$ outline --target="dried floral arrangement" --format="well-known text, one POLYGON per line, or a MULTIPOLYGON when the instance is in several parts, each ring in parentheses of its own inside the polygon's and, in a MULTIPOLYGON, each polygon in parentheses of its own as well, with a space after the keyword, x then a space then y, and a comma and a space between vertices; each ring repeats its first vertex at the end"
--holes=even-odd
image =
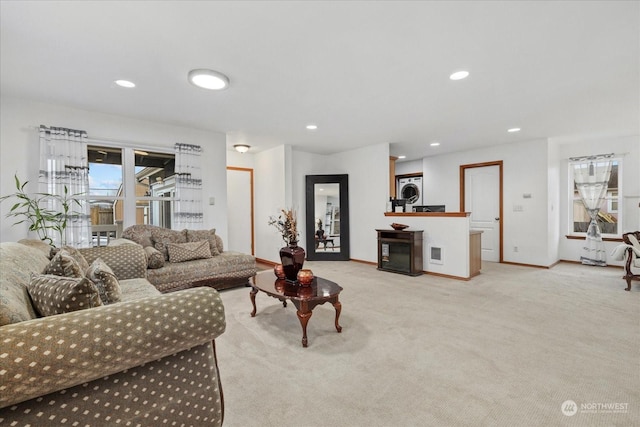
POLYGON ((292 209, 281 209, 281 214, 276 217, 270 215, 268 224, 275 227, 280 233, 283 239, 287 244, 297 242, 298 238, 296 210, 292 209))

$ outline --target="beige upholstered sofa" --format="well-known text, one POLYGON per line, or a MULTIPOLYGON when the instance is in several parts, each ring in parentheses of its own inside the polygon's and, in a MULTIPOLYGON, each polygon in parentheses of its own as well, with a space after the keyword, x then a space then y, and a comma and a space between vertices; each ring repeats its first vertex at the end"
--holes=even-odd
POLYGON ((148 280, 159 290, 164 293, 197 286, 209 286, 220 290, 232 287, 247 285, 249 278, 254 276, 257 272, 255 256, 233 251, 224 251, 223 242, 220 236, 216 235, 214 230, 172 230, 151 225, 135 225, 125 229, 122 234, 122 238, 135 242, 142 246, 147 254, 149 262, 147 274, 148 280), (201 241, 208 238, 212 257, 181 262, 173 262, 167 253, 167 246, 174 244, 182 244, 201 241), (161 261, 154 265, 155 258, 161 261))
POLYGON ((163 295, 146 280, 146 257, 143 249, 136 244, 80 250, 90 264, 99 256, 118 278, 122 301, 40 318, 36 310, 41 309, 30 297, 33 281, 31 274, 41 274, 50 264, 46 249, 33 243, 4 242, 0 246, 0 426, 88 425, 157 426, 163 425, 220 426, 223 418, 223 401, 213 340, 225 331, 224 308, 217 291, 209 287, 200 287, 163 295))

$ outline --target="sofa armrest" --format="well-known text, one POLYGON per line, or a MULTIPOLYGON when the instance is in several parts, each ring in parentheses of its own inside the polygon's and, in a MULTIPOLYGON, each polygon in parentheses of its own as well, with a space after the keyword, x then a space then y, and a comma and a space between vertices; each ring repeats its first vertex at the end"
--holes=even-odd
POLYGON ((108 265, 119 280, 138 278, 146 278, 147 270, 147 257, 142 246, 135 244, 129 244, 125 245, 85 248, 79 249, 80 252, 90 265, 96 258, 100 258, 108 265))
POLYGON ((197 288, 32 320, 0 327, 0 408, 52 392, 94 380, 174 354, 211 341, 224 332, 226 326, 224 308, 218 292, 213 288, 197 288))

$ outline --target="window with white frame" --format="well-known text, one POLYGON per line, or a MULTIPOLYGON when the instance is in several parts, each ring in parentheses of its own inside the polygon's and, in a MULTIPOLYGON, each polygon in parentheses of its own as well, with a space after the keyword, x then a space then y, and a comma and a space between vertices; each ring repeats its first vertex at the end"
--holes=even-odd
POLYGON ((92 226, 103 225, 124 224, 125 227, 134 224, 150 224, 170 228, 175 191, 175 155, 172 151, 162 152, 153 152, 126 147, 89 145, 88 149, 89 169, 89 191, 92 226))
MULTIPOLYGON (((603 237, 619 237, 622 211, 619 207, 622 202, 621 198, 622 192, 622 159, 613 159, 610 177, 608 183, 608 189, 604 200, 601 206, 597 219, 600 230, 603 237)), ((573 164, 569 163, 569 181, 570 189, 569 193, 570 201, 569 216, 570 220, 569 229, 569 234, 578 236, 585 235, 590 222, 590 217, 582 202, 573 177, 573 164)))

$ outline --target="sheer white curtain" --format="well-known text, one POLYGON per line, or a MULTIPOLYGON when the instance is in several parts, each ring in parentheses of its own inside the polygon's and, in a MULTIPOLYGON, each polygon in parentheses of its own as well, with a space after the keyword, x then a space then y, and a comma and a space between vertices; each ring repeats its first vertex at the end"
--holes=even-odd
POLYGON ((591 219, 586 235, 585 243, 583 247, 581 258, 582 264, 602 266, 606 266, 606 254, 605 249, 597 219, 602 202, 607 193, 608 183, 611 173, 613 153, 605 155, 601 155, 578 158, 572 158, 569 160, 575 162, 573 166, 574 174, 574 180, 581 199, 591 219))
POLYGON ((202 146, 177 143, 175 145, 175 164, 176 186, 173 220, 172 228, 179 230, 186 228, 195 228, 194 225, 203 223, 202 190, 201 159, 202 146))
POLYGON ((89 204, 87 198, 89 190, 87 146, 87 135, 85 131, 69 129, 58 127, 47 127, 41 125, 39 129, 40 139, 40 154, 39 189, 41 193, 46 193, 56 196, 46 198, 44 208, 65 214, 65 204, 69 205, 66 214, 66 228, 63 233, 52 233, 50 236, 55 246, 68 245, 76 247, 92 247, 90 225, 89 204))

